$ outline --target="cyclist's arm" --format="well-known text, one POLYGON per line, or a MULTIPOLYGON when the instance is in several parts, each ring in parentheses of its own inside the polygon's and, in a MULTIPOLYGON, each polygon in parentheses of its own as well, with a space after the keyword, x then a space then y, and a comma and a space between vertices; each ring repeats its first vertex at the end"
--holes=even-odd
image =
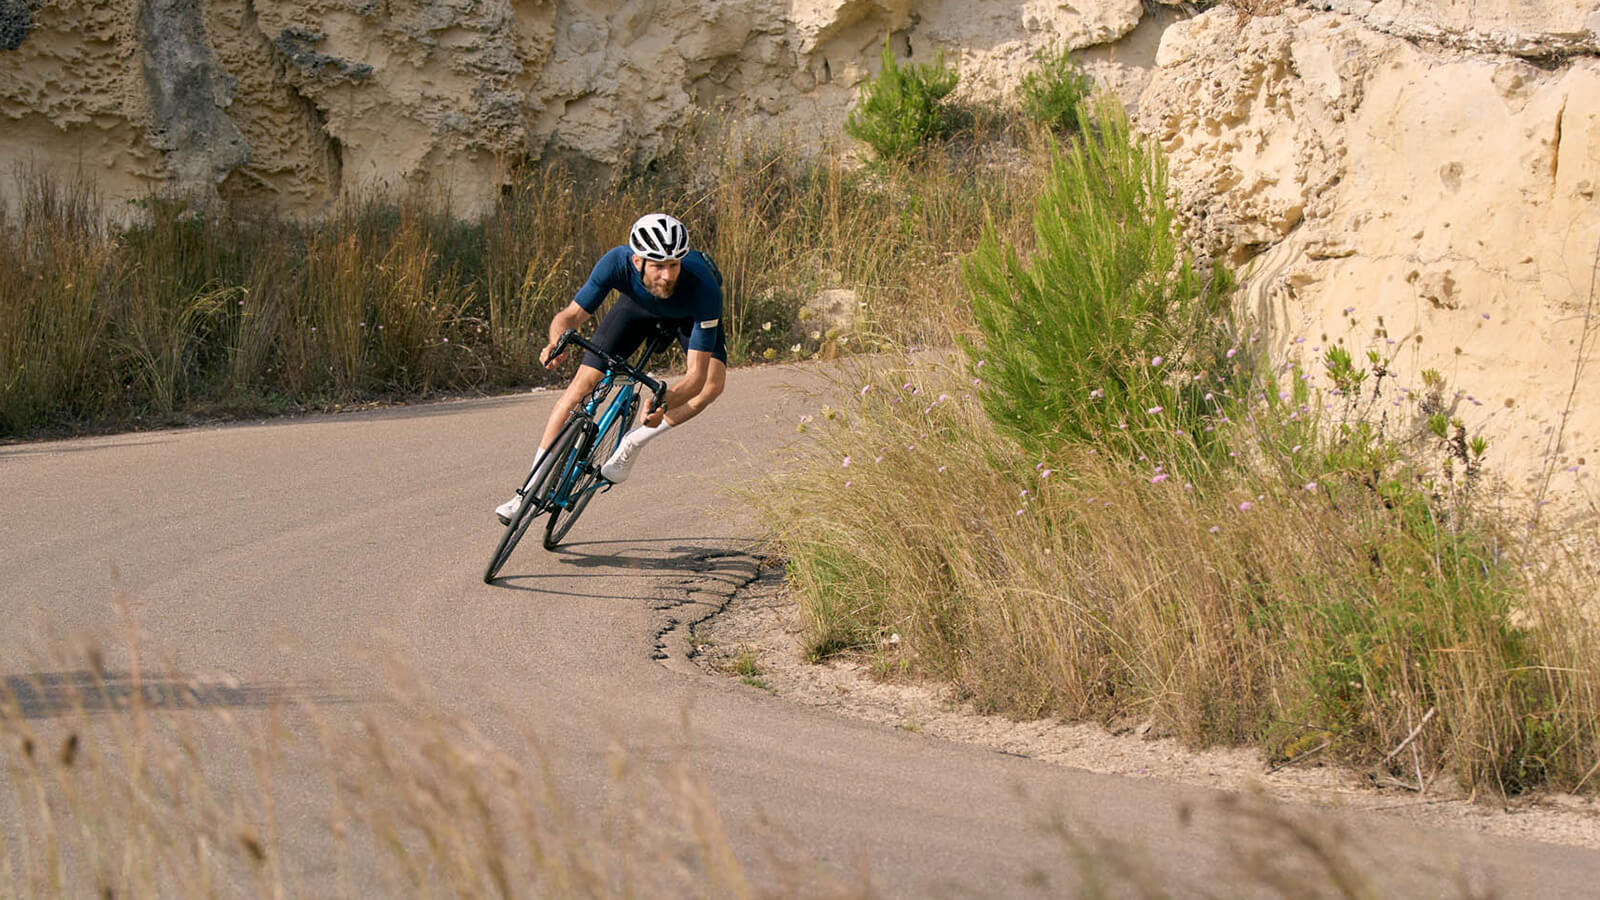
POLYGON ((686 355, 686 375, 675 384, 669 387, 666 393, 666 406, 670 408, 683 404, 700 392, 704 386, 713 356, 712 352, 690 349, 686 355))
POLYGON ((562 336, 568 329, 576 329, 591 318, 591 313, 574 301, 553 317, 549 329, 547 347, 541 352, 540 357, 547 369, 552 369, 559 363, 559 358, 550 358, 550 354, 562 336))
POLYGON ((653 426, 659 424, 669 410, 673 413, 671 420, 674 425, 681 424, 700 412, 699 406, 690 402, 700 395, 706 384, 710 369, 711 361, 715 358, 712 352, 690 349, 687 353, 685 376, 667 389, 662 407, 647 414, 643 424, 653 426))

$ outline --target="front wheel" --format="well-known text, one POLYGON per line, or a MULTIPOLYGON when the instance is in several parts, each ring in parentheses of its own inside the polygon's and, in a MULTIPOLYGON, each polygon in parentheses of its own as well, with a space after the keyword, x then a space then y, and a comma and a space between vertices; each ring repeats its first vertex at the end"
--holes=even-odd
MULTIPOLYGON (((484 583, 491 583, 529 527, 543 510, 551 507, 551 500, 564 482, 563 476, 570 472, 570 466, 547 465, 537 481, 525 487, 521 503, 502 535, 484 574, 484 583)), ((556 462, 570 461, 576 445, 585 440, 594 426, 586 419, 574 418, 568 420, 552 446, 551 456, 556 462)))
POLYGON ((546 550, 553 550, 571 529, 598 489, 596 482, 600 480, 599 469, 614 451, 622 436, 631 426, 639 402, 638 395, 628 390, 616 400, 615 415, 611 416, 605 431, 594 440, 585 456, 588 461, 560 506, 554 510, 547 524, 543 543, 546 550))
POLYGON ((552 450, 555 460, 538 495, 550 513, 543 542, 545 549, 553 549, 572 526, 586 504, 590 493, 588 489, 594 478, 597 464, 593 460, 595 424, 591 419, 573 419, 552 450))

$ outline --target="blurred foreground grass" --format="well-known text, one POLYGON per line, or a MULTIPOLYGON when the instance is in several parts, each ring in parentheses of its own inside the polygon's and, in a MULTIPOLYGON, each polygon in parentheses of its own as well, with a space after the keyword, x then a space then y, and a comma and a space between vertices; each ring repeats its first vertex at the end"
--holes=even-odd
MULTIPOLYGON (((794 834, 781 815, 756 835, 733 832, 752 823, 724 821, 721 805, 747 806, 751 798, 718 798, 687 753, 648 763, 612 743, 600 778, 588 778, 542 750, 535 723, 510 718, 490 730, 440 705, 400 661, 390 660, 391 686, 384 695, 339 704, 287 696, 228 706, 176 703, 176 697, 249 692, 245 686, 198 683, 180 673, 108 673, 98 649, 62 654, 44 667, 80 675, 66 680, 8 674, 0 699, 0 891, 6 897, 424 896, 485 897, 868 897, 906 894, 908 885, 882 885, 871 859, 858 860, 846 875, 794 848, 836 838, 794 834)), ((1154 858, 1138 836, 1106 833, 1090 809, 1018 809, 1036 819, 1042 855, 1010 884, 967 885, 985 896, 1044 888, 1052 895, 1163 897, 1199 893, 1302 898, 1391 896, 1398 885, 1426 885, 1438 895, 1494 897, 1494 882, 1468 860, 1428 856, 1399 869, 1389 866, 1396 845, 1375 846, 1336 817, 1244 797, 1178 804, 1178 824, 1219 855, 1203 878, 1154 858)))

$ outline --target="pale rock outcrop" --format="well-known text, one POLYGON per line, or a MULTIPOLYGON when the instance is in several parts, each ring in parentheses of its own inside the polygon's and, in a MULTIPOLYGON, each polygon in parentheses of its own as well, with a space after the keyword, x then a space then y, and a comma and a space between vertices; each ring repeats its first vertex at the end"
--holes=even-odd
POLYGON ((1600 52, 1600 4, 1593 0, 1556 0, 1542 3, 1535 0, 1434 0, 1422 4, 1411 0, 1322 0, 1320 8, 1353 16, 1374 30, 1409 39, 1434 42, 1455 48, 1532 57, 1543 57, 1600 52))
POLYGON ((15 166, 91 179, 115 211, 154 192, 175 192, 242 210, 322 216, 343 196, 383 185, 441 192, 466 214, 488 210, 514 165, 565 156, 614 171, 655 154, 696 117, 716 116, 816 147, 833 141, 884 47, 923 63, 942 49, 963 73, 959 97, 1006 103, 1035 51, 1050 45, 1074 49, 1101 84, 1116 90, 1168 152, 1176 197, 1196 247, 1243 267, 1251 311, 1267 326, 1277 353, 1309 361, 1331 343, 1378 352, 1410 385, 1428 367, 1448 377, 1454 412, 1491 439, 1490 461, 1522 491, 1587 499, 1587 469, 1600 461, 1600 407, 1587 392, 1600 385, 1593 268, 1600 239, 1600 0, 1315 0, 1267 16, 1127 0, 963 2, 948 0, 0 0, 0 203, 16 198, 15 166))
MULTIPOLYGON (((529 158, 574 157, 612 170, 653 156, 697 115, 724 115, 814 147, 835 139, 863 81, 875 74, 886 39, 898 54, 927 62, 942 48, 962 68, 965 97, 1009 98, 1019 71, 1040 47, 1096 48, 1089 56, 1091 69, 1131 102, 1147 78, 1157 40, 1139 0, 1021 0, 982 4, 935 0, 472 0, 0 0, 0 163, 28 162, 63 175, 86 173, 113 204, 171 191, 244 209, 319 216, 341 196, 377 185, 433 190, 469 215, 489 208, 512 167, 529 158)), ((15 193, 10 179, 0 177, 0 201, 15 193)))
MULTIPOLYGON (((1144 97, 1142 124, 1165 147, 1191 235, 1205 248, 1242 266, 1250 310, 1268 329, 1276 356, 1316 364, 1329 345, 1342 344, 1360 361, 1375 350, 1402 384, 1418 391, 1423 369, 1445 375, 1450 412, 1490 440, 1489 462, 1521 496, 1567 496, 1569 513, 1593 506, 1587 472, 1600 463, 1600 326, 1595 267, 1600 247, 1600 60, 1584 58, 1547 70, 1508 56, 1471 55, 1419 44, 1372 30, 1350 17, 1303 11, 1246 19, 1220 8, 1173 27, 1162 42, 1157 73, 1144 97)), ((1383 402, 1402 402, 1393 387, 1383 402)))

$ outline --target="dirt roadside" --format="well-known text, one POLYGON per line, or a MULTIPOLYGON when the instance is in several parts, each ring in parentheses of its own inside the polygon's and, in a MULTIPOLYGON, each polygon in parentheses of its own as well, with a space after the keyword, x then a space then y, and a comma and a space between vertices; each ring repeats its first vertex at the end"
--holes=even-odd
POLYGON ((697 624, 691 633, 692 661, 705 672, 738 681, 786 700, 931 736, 1090 771, 1236 791, 1254 791, 1282 800, 1379 812, 1419 823, 1600 850, 1600 803, 1593 798, 1547 793, 1499 802, 1476 800, 1442 777, 1419 791, 1377 784, 1363 773, 1309 759, 1273 770, 1253 749, 1192 750, 1139 726, 1114 732, 1096 724, 1067 724, 1050 721, 1015 722, 1002 717, 982 715, 955 701, 944 686, 877 678, 867 660, 845 658, 812 665, 803 658, 795 604, 787 595, 780 568, 767 566, 753 583, 733 596, 724 610, 697 624))

